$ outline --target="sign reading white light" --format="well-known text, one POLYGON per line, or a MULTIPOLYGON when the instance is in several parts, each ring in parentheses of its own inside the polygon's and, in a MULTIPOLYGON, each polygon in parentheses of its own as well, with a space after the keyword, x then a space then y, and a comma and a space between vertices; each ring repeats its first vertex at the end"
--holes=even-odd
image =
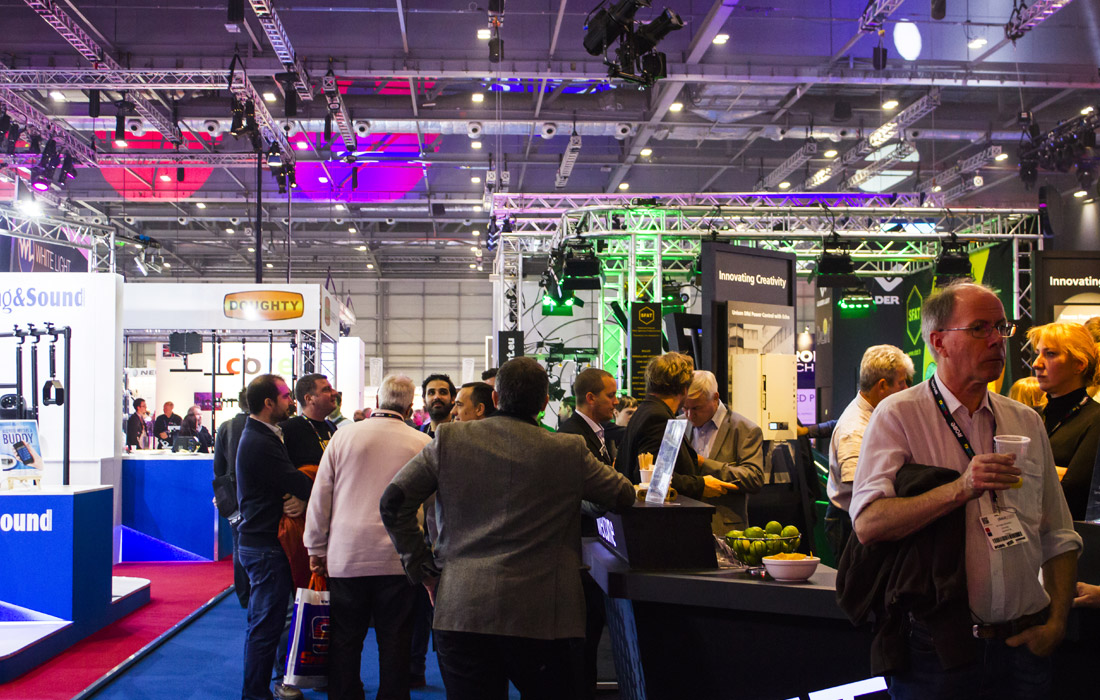
POLYGON ((914 23, 906 20, 901 20, 894 25, 893 40, 898 53, 907 61, 916 61, 922 51, 922 40, 919 29, 914 23))
POLYGON ((716 35, 712 41, 717 45, 723 45, 727 43, 730 38, 728 34, 721 33, 716 35))

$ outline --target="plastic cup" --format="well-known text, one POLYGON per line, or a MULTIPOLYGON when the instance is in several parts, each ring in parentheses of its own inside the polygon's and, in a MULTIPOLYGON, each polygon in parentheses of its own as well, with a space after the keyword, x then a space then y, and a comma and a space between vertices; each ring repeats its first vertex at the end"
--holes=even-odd
POLYGON ((640 469, 640 479, 642 485, 648 485, 651 481, 652 476, 654 469, 640 469))
MULTIPOLYGON (((1016 462, 1019 466, 1026 455, 1031 440, 1028 436, 1014 435, 999 435, 994 437, 995 454, 1015 454, 1017 458, 1016 462)), ((1022 474, 1010 488, 1020 488, 1023 484, 1022 474)))

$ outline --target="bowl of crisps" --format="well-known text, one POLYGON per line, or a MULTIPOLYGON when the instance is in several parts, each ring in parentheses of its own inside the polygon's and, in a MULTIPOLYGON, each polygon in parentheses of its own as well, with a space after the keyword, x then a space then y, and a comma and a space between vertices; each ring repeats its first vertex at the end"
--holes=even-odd
POLYGON ((805 581, 814 573, 821 560, 817 557, 793 552, 765 556, 762 560, 768 574, 777 581, 790 582, 805 581))

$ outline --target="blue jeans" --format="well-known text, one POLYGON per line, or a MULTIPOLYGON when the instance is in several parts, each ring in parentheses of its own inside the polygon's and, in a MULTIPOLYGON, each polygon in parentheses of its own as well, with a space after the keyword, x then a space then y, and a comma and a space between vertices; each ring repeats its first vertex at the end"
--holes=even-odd
POLYGON ((906 673, 887 678, 890 696, 895 700, 1050 700, 1052 688, 1052 659, 1035 656, 1024 646, 1014 648, 1006 645, 1003 640, 979 640, 979 658, 974 664, 946 671, 941 666, 927 628, 915 622, 909 638, 910 668, 906 673))
POLYGON ((248 605, 248 625, 244 651, 244 679, 241 700, 271 700, 273 696, 270 689, 271 675, 280 638, 286 621, 287 607, 294 588, 289 562, 282 548, 278 546, 253 548, 240 545, 238 551, 241 563, 248 575, 251 589, 248 605))

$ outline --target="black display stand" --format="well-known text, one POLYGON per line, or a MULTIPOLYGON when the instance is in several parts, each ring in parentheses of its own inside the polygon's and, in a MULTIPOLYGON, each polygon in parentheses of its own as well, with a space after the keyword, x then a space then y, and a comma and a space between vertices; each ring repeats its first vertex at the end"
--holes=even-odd
POLYGON ((609 513, 599 519, 597 524, 601 542, 633 569, 709 569, 718 568, 711 532, 711 519, 716 507, 680 495, 674 503, 659 505, 636 502, 632 508, 621 514, 609 513))

